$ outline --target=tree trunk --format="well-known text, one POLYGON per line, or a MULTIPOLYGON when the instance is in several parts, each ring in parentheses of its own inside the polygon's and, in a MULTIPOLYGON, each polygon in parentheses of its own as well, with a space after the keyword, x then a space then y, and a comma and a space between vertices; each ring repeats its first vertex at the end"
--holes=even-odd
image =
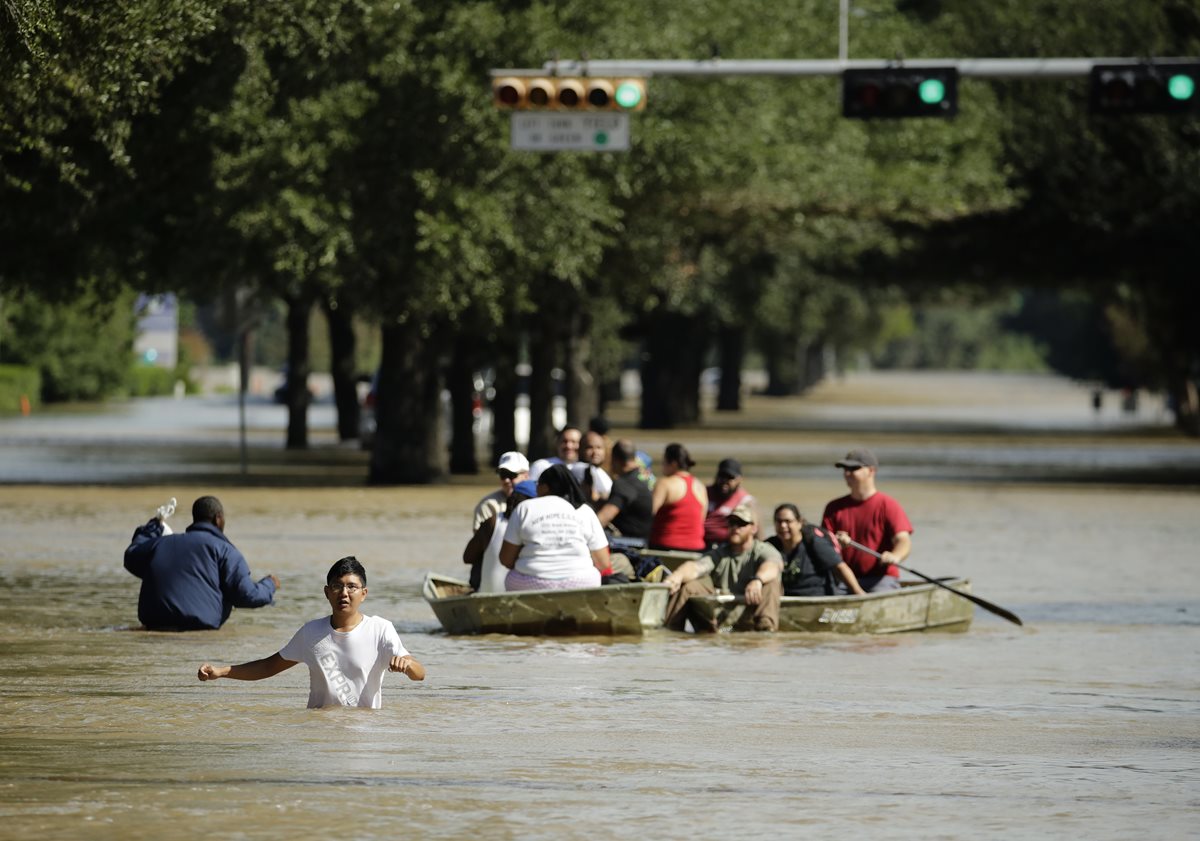
POLYGON ((436 337, 423 338, 419 330, 408 324, 391 324, 383 328, 381 361, 376 402, 377 434, 371 458, 368 481, 372 484, 427 484, 443 477, 443 441, 440 399, 441 384, 439 350, 436 337))
POLYGON ((798 383, 797 393, 803 393, 821 382, 827 374, 827 363, 826 344, 820 340, 806 343, 803 348, 803 365, 801 377, 798 383))
POLYGON ((716 407, 718 411, 740 411, 740 402, 742 379, 741 372, 745 347, 745 338, 743 329, 735 326, 723 326, 719 336, 719 348, 721 373, 716 407))
POLYGON ((789 332, 779 334, 760 335, 759 344, 764 356, 768 377, 766 392, 768 396, 778 397, 795 395, 803 390, 803 376, 805 344, 796 340, 795 336, 789 332))
POLYGON ((286 389, 288 412, 288 425, 286 437, 286 450, 302 450, 308 447, 307 428, 307 414, 310 398, 308 382, 310 371, 309 352, 310 348, 309 317, 313 302, 309 295, 287 296, 288 366, 286 381, 286 389))
POLYGON ((447 377, 447 385, 450 395, 451 425, 450 474, 473 475, 478 473, 475 436, 474 395, 474 355, 470 338, 461 334, 456 337, 447 377))
POLYGON ((592 338, 591 333, 592 321, 589 315, 581 309, 575 309, 570 320, 571 329, 565 343, 566 396, 567 417, 582 427, 599 414, 599 389, 592 371, 592 338))
POLYGON ((699 420, 700 374, 702 370, 705 342, 703 332, 692 318, 676 313, 662 312, 652 316, 644 342, 644 351, 641 368, 642 388, 640 427, 644 429, 667 429, 699 420))
POLYGON ((1195 437, 1200 435, 1200 392, 1195 381, 1187 375, 1170 376, 1167 390, 1174 413, 1176 428, 1185 434, 1195 437))
POLYGON ((557 355, 557 337, 543 329, 545 320, 534 324, 530 332, 529 350, 531 369, 529 389, 530 417, 528 455, 531 460, 554 455, 555 431, 553 423, 552 412, 555 387, 551 374, 557 355))
POLYGON ((356 344, 351 311, 348 307, 326 297, 323 306, 329 332, 331 360, 331 371, 335 404, 337 412, 337 427, 339 441, 355 440, 359 434, 359 416, 360 410, 357 391, 356 344))
POLYGON ((490 466, 495 466, 504 452, 517 450, 515 422, 518 392, 517 354, 515 345, 503 336, 500 341, 494 348, 493 356, 495 368, 495 376, 493 384, 495 392, 490 404, 492 419, 492 433, 490 466))

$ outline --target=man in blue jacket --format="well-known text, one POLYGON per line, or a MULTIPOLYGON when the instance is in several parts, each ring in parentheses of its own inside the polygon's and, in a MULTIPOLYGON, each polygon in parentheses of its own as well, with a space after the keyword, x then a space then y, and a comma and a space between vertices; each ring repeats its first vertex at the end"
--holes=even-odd
POLYGON ((229 618, 233 607, 254 608, 270 604, 281 583, 273 574, 255 582, 252 578, 245 558, 223 533, 225 522, 223 507, 215 496, 202 496, 192 504, 193 524, 182 534, 165 534, 161 515, 136 529, 131 543, 124 555, 124 568, 142 580, 138 606, 138 618, 147 629, 171 631, 217 629, 229 618))

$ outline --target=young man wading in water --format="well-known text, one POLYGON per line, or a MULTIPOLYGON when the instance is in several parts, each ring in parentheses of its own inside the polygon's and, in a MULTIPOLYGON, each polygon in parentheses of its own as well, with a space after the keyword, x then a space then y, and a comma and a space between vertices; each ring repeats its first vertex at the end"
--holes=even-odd
POLYGON ((301 662, 309 666, 310 681, 309 708, 334 706, 381 707, 381 685, 385 671, 401 672, 417 682, 425 678, 425 669, 404 647, 392 623, 380 617, 364 615, 358 610, 367 596, 366 571, 353 556, 338 560, 328 572, 325 594, 332 608, 332 616, 307 622, 280 651, 267 658, 231 666, 214 666, 206 662, 198 669, 197 678, 202 681, 229 678, 239 680, 259 680, 271 677, 301 662))

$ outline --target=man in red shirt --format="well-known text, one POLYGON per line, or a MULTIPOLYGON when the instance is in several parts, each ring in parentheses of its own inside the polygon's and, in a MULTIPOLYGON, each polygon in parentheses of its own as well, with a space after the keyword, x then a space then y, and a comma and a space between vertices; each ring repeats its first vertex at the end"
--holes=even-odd
POLYGON ((822 518, 825 529, 834 534, 841 547, 842 558, 855 574, 864 591, 875 592, 899 588, 899 569, 891 564, 905 561, 911 551, 913 527, 902 507, 895 499, 877 490, 876 485, 877 459, 869 449, 854 449, 835 465, 842 469, 850 494, 829 502, 822 518), (850 546, 851 539, 881 553, 882 561, 869 554, 850 546))

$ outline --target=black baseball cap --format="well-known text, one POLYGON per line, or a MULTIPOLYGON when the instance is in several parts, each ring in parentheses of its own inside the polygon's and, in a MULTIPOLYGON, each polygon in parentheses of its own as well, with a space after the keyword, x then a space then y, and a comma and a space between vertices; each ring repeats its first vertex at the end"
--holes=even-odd
POLYGON ((878 460, 874 454, 869 450, 864 448, 850 450, 843 459, 834 464, 836 467, 844 469, 856 469, 865 466, 878 468, 879 464, 878 460))

